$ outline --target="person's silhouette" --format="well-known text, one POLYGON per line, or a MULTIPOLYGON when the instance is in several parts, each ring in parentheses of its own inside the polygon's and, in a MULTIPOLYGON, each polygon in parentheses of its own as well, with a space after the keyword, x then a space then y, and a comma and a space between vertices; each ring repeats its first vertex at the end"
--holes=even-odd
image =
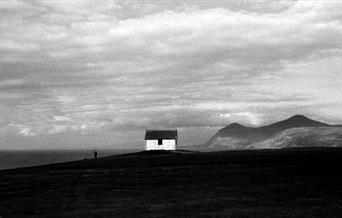
POLYGON ((97 159, 97 150, 94 149, 93 151, 94 155, 94 159, 97 159))

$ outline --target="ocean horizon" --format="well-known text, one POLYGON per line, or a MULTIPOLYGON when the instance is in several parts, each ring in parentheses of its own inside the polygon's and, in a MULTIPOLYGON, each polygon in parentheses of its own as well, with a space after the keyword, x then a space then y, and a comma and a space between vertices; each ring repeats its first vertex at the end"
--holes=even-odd
MULTIPOLYGON (((93 159, 93 150, 81 150, 6 150, 0 151, 0 170, 34 166, 72 161, 87 159, 93 159)), ((135 152, 140 151, 137 149, 130 149, 104 150, 98 149, 98 158, 108 156, 121 154, 135 152)))

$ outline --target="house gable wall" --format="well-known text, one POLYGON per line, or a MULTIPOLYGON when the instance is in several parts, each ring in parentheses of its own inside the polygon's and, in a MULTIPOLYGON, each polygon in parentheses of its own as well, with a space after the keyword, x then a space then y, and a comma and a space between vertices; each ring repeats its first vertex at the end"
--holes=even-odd
POLYGON ((176 140, 174 139, 163 139, 162 141, 162 145, 158 145, 158 140, 156 139, 154 140, 146 140, 146 144, 145 149, 148 150, 176 150, 176 140))

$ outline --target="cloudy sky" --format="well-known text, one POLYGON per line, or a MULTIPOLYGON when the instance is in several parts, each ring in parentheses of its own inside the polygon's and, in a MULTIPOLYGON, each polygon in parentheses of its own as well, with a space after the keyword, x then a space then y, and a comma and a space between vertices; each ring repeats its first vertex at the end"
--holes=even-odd
POLYGON ((297 114, 302 114, 318 120, 333 123, 342 123, 342 0, 318 1, 301 0, 295 1, 221 1, 127 1, 69 1, 38 0, 34 1, 0 0, 0 149, 126 148, 143 148, 145 128, 178 128, 180 137, 180 144, 187 145, 203 143, 220 128, 232 122, 253 126, 263 125, 297 114))

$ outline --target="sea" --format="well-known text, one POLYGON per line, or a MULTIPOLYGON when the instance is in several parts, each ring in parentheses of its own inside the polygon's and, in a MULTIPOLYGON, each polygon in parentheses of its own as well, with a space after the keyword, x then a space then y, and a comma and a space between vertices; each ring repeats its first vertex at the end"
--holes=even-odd
MULTIPOLYGON (((93 150, 32 150, 10 151, 0 151, 0 170, 6 169, 10 169, 24 167, 34 166, 55 163, 65 162, 78 160, 89 159, 93 158, 93 150)), ((122 154, 126 153, 137 152, 137 150, 97 150, 98 153, 97 158, 108 156, 122 154)))

